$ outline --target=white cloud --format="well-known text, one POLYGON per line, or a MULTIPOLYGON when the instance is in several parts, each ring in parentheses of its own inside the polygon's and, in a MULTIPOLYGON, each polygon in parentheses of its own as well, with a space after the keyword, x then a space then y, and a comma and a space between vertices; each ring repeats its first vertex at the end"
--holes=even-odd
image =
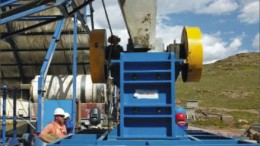
POLYGON ((245 3, 243 7, 239 16, 238 17, 241 22, 251 24, 259 23, 259 1, 253 1, 251 0, 250 3, 245 3))
POLYGON ((259 48, 260 50, 259 44, 259 40, 260 42, 259 37, 259 33, 257 33, 252 42, 252 44, 253 48, 257 49, 255 50, 259 52, 260 51, 259 48))
POLYGON ((242 39, 243 41, 244 34, 237 36, 228 42, 221 39, 221 32, 218 32, 214 34, 204 34, 203 40, 204 54, 204 62, 205 64, 210 63, 212 63, 218 60, 223 59, 229 56, 239 53, 243 52, 247 52, 247 50, 241 50, 240 48, 242 44, 242 39))
POLYGON ((156 38, 162 38, 164 43, 165 48, 170 44, 174 42, 175 39, 177 43, 180 43, 181 40, 180 40, 183 27, 184 26, 170 26, 166 25, 163 23, 162 23, 160 19, 159 19, 157 23, 156 34, 156 38))
POLYGON ((232 0, 215 0, 213 1, 212 1, 202 7, 196 11, 196 13, 205 14, 209 14, 218 15, 226 13, 229 13, 237 9, 238 7, 238 3, 236 1, 232 0))
MULTIPOLYGON (((233 11, 237 8, 237 4, 235 0, 202 0, 198 1, 190 0, 162 0, 158 0, 158 14, 156 32, 156 37, 162 38, 164 43, 165 47, 171 43, 175 40, 179 43, 180 42, 183 26, 170 26, 164 23, 163 24, 163 20, 171 19, 164 14, 172 13, 185 12, 192 11, 198 13, 218 14, 222 14, 227 13, 233 11), (206 9, 209 5, 212 10, 206 9), (226 6, 222 5, 220 2, 227 4, 226 6)), ((249 52, 246 50, 242 50, 241 47, 243 38, 245 37, 244 34, 235 37, 230 40, 223 40, 221 37, 223 32, 217 32, 213 34, 203 34, 204 63, 208 63, 216 61, 238 53, 245 52, 249 52)), ((110 19, 114 34, 119 36, 122 40, 120 44, 125 48, 127 43, 128 35, 123 19, 121 15, 121 11, 118 5, 117 0, 112 0, 107 4, 107 8, 108 14, 110 19)), ((101 1, 100 3, 99 1, 93 3, 95 7, 95 24, 96 28, 108 28, 101 1)), ((248 4, 245 0, 244 4, 248 4)), ((110 34, 108 29, 107 33, 110 34)), ((233 33, 232 31, 228 33, 233 33)))
POLYGON ((238 4, 236 0, 201 0, 197 1, 193 0, 158 0, 158 12, 161 14, 179 13, 184 12, 190 12, 200 14, 208 14, 217 15, 229 13, 236 10, 238 8, 238 4))

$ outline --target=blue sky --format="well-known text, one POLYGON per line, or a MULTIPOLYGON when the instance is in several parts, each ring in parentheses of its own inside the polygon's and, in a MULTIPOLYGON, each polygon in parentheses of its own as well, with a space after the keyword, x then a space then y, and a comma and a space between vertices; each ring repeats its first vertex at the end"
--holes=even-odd
MULTIPOLYGON (((162 37, 165 46, 172 43, 175 38, 179 42, 181 38, 181 33, 184 26, 195 26, 200 27, 203 36, 204 58, 204 63, 210 63, 243 52, 259 52, 259 0, 197 0, 199 1, 191 0, 157 0, 157 18, 156 37, 162 37)), ((124 22, 120 12, 121 12, 118 6, 117 0, 107 0, 106 2, 108 14, 110 18, 111 24, 115 34, 122 38, 121 44, 125 46, 128 37, 124 22)), ((94 3, 95 15, 95 21, 97 28, 108 28, 106 20, 104 17, 104 11, 100 2, 96 0, 94 3)))

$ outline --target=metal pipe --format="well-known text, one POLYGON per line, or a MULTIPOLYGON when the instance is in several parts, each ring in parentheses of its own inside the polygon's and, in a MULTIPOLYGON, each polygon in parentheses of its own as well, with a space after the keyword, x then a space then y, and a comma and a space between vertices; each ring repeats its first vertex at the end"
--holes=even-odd
POLYGON ((16 139, 17 134, 16 129, 16 123, 17 125, 16 116, 16 108, 17 110, 16 105, 16 88, 14 88, 13 91, 13 139, 16 139))
MULTIPOLYGON (((44 50, 44 52, 48 50, 46 49, 39 49, 35 48, 33 49, 20 49, 16 51, 19 52, 27 52, 25 53, 30 52, 43 52, 44 50)), ((57 52, 62 51, 69 51, 72 49, 68 48, 57 48, 56 50, 57 52)), ((89 49, 89 47, 81 48, 78 47, 77 50, 82 51, 88 51, 89 49)), ((2 54, 4 52, 10 52, 13 50, 9 49, 1 49, 2 54)), ((41 35, 45 35, 43 34, 38 34, 41 35)), ((83 61, 82 63, 84 63, 83 61)), ((65 64, 64 62, 63 64, 65 64)))
POLYGON ((2 124, 2 140, 3 146, 5 144, 6 140, 6 105, 7 91, 7 86, 4 85, 2 89, 3 89, 3 109, 2 124))
MULTIPOLYGON (((87 23, 87 7, 86 5, 83 9, 83 17, 85 22, 87 23)), ((86 0, 83 1, 86 3, 86 0)))
MULTIPOLYGON (((77 87, 77 77, 76 79, 77 71, 77 13, 74 13, 74 33, 73 31, 74 36, 73 51, 73 91, 72 108, 72 120, 74 128, 72 129, 75 129, 76 121, 76 103, 77 89, 76 91, 77 87)), ((73 131, 74 133, 74 130, 73 131)))
POLYGON ((92 5, 92 1, 90 4, 90 10, 91 24, 92 30, 95 29, 94 22, 94 9, 92 5))
MULTIPOLYGON (((40 63, 27 63, 25 64, 21 64, 19 65, 26 66, 39 66, 42 64, 40 63)), ((59 66, 63 65, 64 66, 68 66, 72 64, 70 63, 53 63, 50 65, 55 66, 59 66)), ((11 64, 1 64, 2 67, 8 66, 9 67, 13 66, 17 66, 17 64, 13 64, 15 63, 11 64)), ((78 63, 76 64, 78 65, 89 65, 89 62, 80 62, 78 63)))

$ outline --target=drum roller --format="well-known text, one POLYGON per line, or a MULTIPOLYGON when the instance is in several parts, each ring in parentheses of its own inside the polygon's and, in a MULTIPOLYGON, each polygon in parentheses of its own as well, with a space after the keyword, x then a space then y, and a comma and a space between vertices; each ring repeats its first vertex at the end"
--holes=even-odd
MULTIPOLYGON (((44 88, 44 97, 45 99, 54 100, 71 100, 73 96, 73 86, 72 88, 73 76, 71 75, 60 75, 56 76, 52 75, 47 75, 46 78, 44 88)), ((87 103, 91 102, 98 103, 102 103, 106 101, 106 84, 94 84, 92 83, 90 75, 77 75, 76 78, 77 79, 76 98, 82 102, 83 103, 87 103)), ((31 83, 30 94, 32 98, 33 102, 37 103, 38 95, 38 77, 40 76, 36 76, 32 81, 31 83)))
POLYGON ((199 28, 197 27, 185 27, 183 30, 182 34, 181 43, 182 44, 181 51, 179 52, 183 53, 179 56, 184 57, 184 65, 182 68, 182 78, 184 82, 197 82, 200 80, 202 72, 203 55, 202 36, 202 35, 199 28))
POLYGON ((181 44, 178 44, 175 42, 167 47, 167 51, 171 52, 175 52, 175 58, 178 59, 184 59, 183 63, 178 63, 174 66, 176 66, 176 73, 177 77, 180 71, 181 71, 182 78, 184 82, 197 82, 200 80, 202 72, 203 55, 202 36, 199 28, 195 27, 184 27, 183 32, 182 30, 181 44))

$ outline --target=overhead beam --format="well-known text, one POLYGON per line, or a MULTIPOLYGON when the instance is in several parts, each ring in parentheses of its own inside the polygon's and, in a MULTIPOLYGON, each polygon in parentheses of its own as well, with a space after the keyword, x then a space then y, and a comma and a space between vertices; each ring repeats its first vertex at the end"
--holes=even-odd
MULTIPOLYGON (((14 21, 20 18, 25 17, 32 14, 45 10, 49 8, 51 8, 54 6, 43 5, 40 6, 36 8, 32 7, 30 8, 34 8, 20 13, 14 12, 15 15, 13 16, 9 16, 11 14, 1 14, 0 17, 0 25, 3 24, 8 23, 6 22, 14 21), (3 16, 8 16, 10 17, 8 17, 4 19, 3 20, 3 16)), ((55 18, 49 19, 47 20, 34 25, 21 29, 14 32, 11 32, 6 35, 2 35, 1 34, 0 39, 5 39, 12 36, 29 30, 32 29, 48 24, 62 19, 66 17, 64 16, 58 16, 55 18)), ((73 14, 77 12, 84 7, 89 4, 95 0, 90 0, 86 1, 82 4, 77 7, 70 12, 67 14, 69 14, 68 17, 72 16, 73 14)), ((90 33, 89 29, 86 28, 88 28, 87 24, 86 26, 84 26, 88 34, 90 33)), ((64 2, 60 1, 59 1, 55 6, 58 6, 62 4, 64 2)), ((49 0, 43 0, 45 2, 49 0)))
MULTIPOLYGON (((35 49, 18 49, 15 51, 20 52, 39 52, 44 51, 45 52, 48 50, 46 49, 37 49, 33 48, 35 49)), ((58 48, 54 51, 58 52, 61 51, 72 51, 72 49, 70 48, 58 48)), ((79 48, 76 50, 80 51, 84 51, 84 50, 88 51, 89 49, 89 47, 85 47, 87 48, 79 48)), ((1 52, 12 52, 12 50, 10 49, 1 49, 1 52)))
MULTIPOLYGON (((8 38, 7 41, 11 47, 12 49, 13 55, 15 59, 16 64, 17 66, 21 81, 24 83, 25 82, 24 77, 23 66, 21 64, 21 60, 17 52, 18 48, 17 48, 16 44, 12 38, 8 38)), ((11 29, 10 24, 7 23, 6 25, 8 33, 9 32, 13 31, 12 30, 12 27, 11 29)))
MULTIPOLYGON (((81 14, 79 10, 75 12, 77 13, 77 19, 79 19, 82 25, 85 29, 88 35, 89 33, 90 35, 90 31, 89 27, 88 27, 83 15, 81 14)), ((72 1, 72 6, 75 10, 77 7, 75 1, 72 1)))
MULTIPOLYGON (((40 66, 43 64, 41 63, 24 63, 22 64, 19 65, 26 67, 27 66, 40 66)), ((65 65, 63 66, 67 65, 65 66, 72 65, 72 63, 51 63, 52 66, 62 66, 65 65)), ((1 64, 2 67, 15 66, 17 66, 17 64, 1 64)), ((78 62, 77 65, 87 65, 90 63, 88 62, 78 62)))
POLYGON ((21 33, 22 32, 28 31, 28 30, 32 29, 45 25, 61 19, 64 17, 60 16, 54 19, 50 19, 46 21, 42 22, 39 23, 25 28, 12 32, 8 33, 9 34, 3 35, 1 36, 0 39, 5 39, 17 34, 21 33))
MULTIPOLYGON (((18 34, 21 36, 27 36, 42 35, 53 35, 53 32, 31 32, 25 33, 23 32, 18 34)), ((67 30, 69 31, 64 31, 60 34, 63 35, 72 35, 72 29, 71 31, 67 30)), ((9 34, 10 33, 4 32, 0 32, 2 33, 0 34, 5 36, 9 34)), ((86 34, 86 32, 84 31, 78 31, 78 34, 86 34)))

